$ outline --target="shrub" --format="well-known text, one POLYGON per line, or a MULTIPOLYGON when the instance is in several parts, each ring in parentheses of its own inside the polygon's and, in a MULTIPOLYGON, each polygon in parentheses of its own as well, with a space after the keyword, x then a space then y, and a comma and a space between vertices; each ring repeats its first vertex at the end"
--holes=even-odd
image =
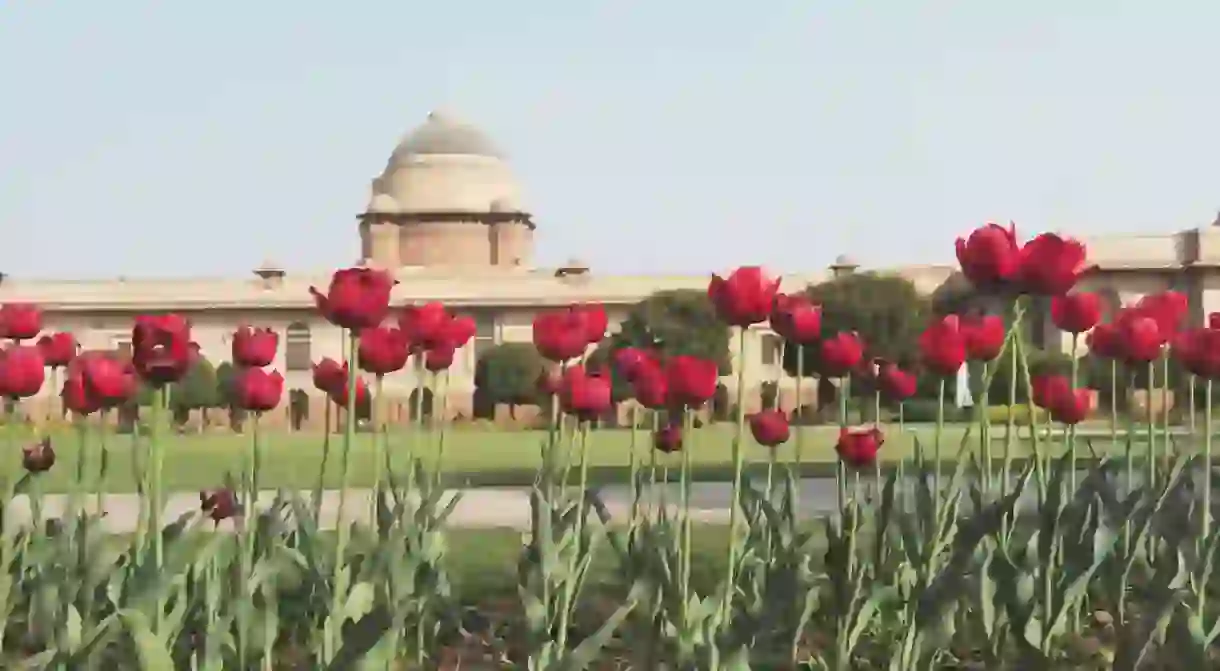
MULTIPOLYGON (((903 407, 903 419, 908 422, 936 422, 938 415, 939 402, 933 400, 916 398, 907 401, 903 407)), ((944 419, 948 422, 956 422, 969 418, 969 411, 958 408, 952 405, 946 404, 944 411, 944 419)))

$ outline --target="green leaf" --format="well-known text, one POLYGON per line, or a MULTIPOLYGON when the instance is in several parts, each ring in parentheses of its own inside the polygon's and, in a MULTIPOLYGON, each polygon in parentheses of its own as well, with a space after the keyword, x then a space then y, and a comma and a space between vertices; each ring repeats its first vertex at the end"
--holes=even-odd
POLYGON ((169 650, 162 643, 152 631, 151 626, 147 618, 142 612, 128 609, 119 612, 120 619, 132 640, 136 650, 140 668, 145 671, 165 671, 174 668, 173 660, 169 650))

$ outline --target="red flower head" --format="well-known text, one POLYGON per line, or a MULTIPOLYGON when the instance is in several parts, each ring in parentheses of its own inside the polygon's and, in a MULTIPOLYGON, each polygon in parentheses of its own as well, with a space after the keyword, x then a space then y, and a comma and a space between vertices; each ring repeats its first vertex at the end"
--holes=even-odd
POLYGON ((477 325, 473 318, 465 315, 450 316, 441 329, 439 341, 432 343, 427 349, 434 350, 457 350, 465 346, 476 335, 477 325))
POLYGON ((539 313, 533 320, 533 341, 540 355, 549 360, 559 363, 580 357, 588 346, 588 328, 585 316, 578 311, 569 309, 539 313))
POLYGON ((1122 345, 1119 330, 1115 324, 1102 323, 1095 326, 1086 337, 1086 342, 1092 354, 1105 359, 1117 359, 1122 357, 1122 345))
POLYGON ((424 358, 424 366, 429 372, 436 373, 447 370, 453 365, 455 358, 456 350, 452 347, 444 346, 428 350, 427 351, 424 358))
POLYGON ((573 415, 582 420, 589 421, 595 419, 610 409, 612 405, 610 380, 608 376, 590 374, 584 367, 570 367, 564 373, 559 396, 561 407, 565 413, 573 415))
POLYGON ((1161 355, 1163 347, 1169 340, 1169 334, 1163 333, 1156 319, 1138 310, 1124 309, 1119 314, 1115 322, 1119 347, 1123 360, 1130 364, 1147 363, 1156 360, 1161 355))
POLYGON ((766 447, 775 447, 782 444, 788 440, 790 435, 789 423, 784 413, 773 409, 767 409, 751 415, 749 419, 750 430, 756 442, 766 447))
POLYGON ((88 415, 101 409, 100 404, 88 394, 83 376, 69 374, 65 379, 60 393, 62 402, 65 409, 79 415, 88 415))
POLYGON ((275 358, 278 347, 279 338, 277 333, 273 330, 268 328, 253 328, 243 325, 234 332, 232 342, 231 350, 233 364, 243 367, 259 367, 271 365, 275 358))
POLYGON ((409 343, 406 335, 401 329, 384 326, 378 326, 362 330, 359 335, 357 358, 360 369, 378 376, 383 376, 400 370, 405 366, 410 354, 409 343))
POLYGON ((956 253, 963 274, 975 287, 990 287, 1000 285, 1014 278, 1018 271, 1020 263, 1020 249, 1016 237, 1015 225, 1011 224, 1006 228, 994 223, 989 223, 972 231, 967 239, 958 238, 956 242, 956 253))
POLYGON ((45 367, 41 352, 35 346, 13 345, 8 348, 0 351, 0 396, 10 398, 24 398, 36 395, 40 390, 45 380, 45 367))
POLYGON ((310 290, 322 315, 333 324, 342 328, 358 331, 380 325, 387 318, 392 289, 398 283, 388 273, 377 269, 358 267, 334 271, 327 293, 323 294, 312 286, 310 290))
POLYGON ((536 381, 536 388, 539 394, 549 397, 559 393, 562 383, 562 376, 558 368, 552 368, 541 371, 536 381))
POLYGON ((341 387, 345 387, 347 378, 347 365, 327 357, 313 364, 312 369, 313 384, 315 388, 328 394, 341 387))
POLYGON ((53 368, 64 367, 68 365, 76 355, 79 348, 76 340, 72 333, 65 332, 58 332, 46 335, 38 339, 37 345, 43 356, 46 365, 53 368))
POLYGON ((961 319, 960 326, 966 347, 967 359, 977 361, 992 361, 998 357, 1003 348, 1006 337, 1006 327, 1003 321, 999 316, 991 315, 961 319))
POLYGON ((579 314, 584 322, 584 333, 587 344, 597 344, 604 338, 608 327, 608 317, 604 307, 599 304, 575 304, 571 309, 579 314))
POLYGON ((1091 268, 1087 265, 1087 252, 1085 246, 1075 239, 1062 237, 1052 233, 1044 233, 1027 242, 1021 250, 1019 277, 1022 289, 1027 293, 1050 296, 1064 295, 1073 288, 1080 277, 1091 268))
POLYGON ((922 332, 918 340, 918 344, 924 365, 933 373, 942 377, 949 377, 957 374, 967 357, 965 338, 961 330, 959 319, 956 315, 948 315, 937 319, 922 332))
POLYGON ((244 368, 237 373, 234 379, 234 388, 236 405, 241 408, 256 412, 265 412, 276 408, 279 404, 283 393, 284 379, 278 371, 273 370, 269 373, 262 368, 244 368))
POLYGON ((841 332, 822 341, 820 348, 820 365, 821 373, 828 377, 845 377, 857 368, 863 358, 864 344, 855 332, 841 332))
POLYGON ((61 392, 66 408, 78 414, 86 415, 98 410, 118 407, 135 395, 138 389, 138 379, 130 362, 121 361, 107 353, 93 351, 82 353, 69 364, 63 388, 61 392))
POLYGON ((843 462, 852 467, 859 468, 871 465, 875 462, 879 451, 884 442, 884 435, 877 427, 865 428, 848 428, 844 427, 840 431, 839 439, 836 445, 836 451, 843 462))
POLYGON ((770 323, 773 330, 787 341, 800 344, 809 344, 814 342, 820 337, 822 315, 820 306, 816 306, 804 294, 776 294, 770 316, 770 323))
POLYGON ((878 375, 878 383, 881 394, 889 400, 900 402, 912 397, 917 391, 917 379, 914 374, 904 371, 896 364, 889 362, 884 362, 879 366, 878 375))
POLYGON ((50 437, 45 437, 41 441, 22 447, 22 460, 23 466, 29 473, 42 473, 49 470, 55 464, 56 456, 50 437))
POLYGON ((670 402, 669 389, 666 373, 658 368, 643 368, 632 382, 633 392, 637 401, 646 408, 656 410, 668 408, 670 402))
MULTIPOLYGON (((333 402, 338 406, 345 409, 349 407, 349 397, 347 376, 345 375, 338 386, 327 393, 333 402)), ((370 394, 368 386, 364 379, 358 376, 356 378, 355 394, 356 406, 358 408, 368 402, 370 394)))
POLYGON ((676 424, 670 424, 655 430, 653 437, 653 442, 654 448, 661 452, 668 454, 681 451, 683 444, 683 434, 681 426, 676 424))
POLYGON ((756 266, 748 266, 735 269, 726 280, 717 275, 713 275, 708 287, 707 292, 719 318, 729 325, 745 327, 766 321, 769 317, 780 282, 778 278, 774 279, 767 277, 761 268, 756 266))
POLYGON ((1086 332, 1093 328, 1101 321, 1101 299, 1096 293, 1075 293, 1053 297, 1051 307, 1052 320, 1057 327, 1066 332, 1077 334, 1086 332))
POLYGON ((670 404, 677 407, 697 408, 714 398, 719 380, 719 372, 716 362, 692 356, 679 355, 670 358, 666 363, 665 372, 670 404))
POLYGON ((658 369, 660 365, 656 356, 650 352, 636 347, 624 347, 615 351, 613 358, 615 370, 629 383, 634 382, 637 377, 645 373, 644 368, 658 369))
POLYGON ((1069 389, 1057 397, 1054 404, 1050 409, 1051 418, 1065 425, 1075 425, 1087 418, 1091 409, 1092 395, 1090 389, 1081 389, 1069 389))
POLYGON ((430 302, 420 306, 407 306, 399 316, 398 320, 399 326, 411 344, 426 349, 434 347, 446 337, 446 331, 452 318, 447 312, 443 304, 436 302, 430 302))
POLYGON ((1175 291, 1165 291, 1160 293, 1148 295, 1142 298, 1136 303, 1134 310, 1155 320, 1161 333, 1167 338, 1180 329, 1189 312, 1189 302, 1185 294, 1175 291))
POLYGON ((132 338, 133 363, 138 374, 147 382, 155 386, 160 386, 180 380, 187 372, 195 356, 192 346, 190 326, 186 320, 178 315, 143 315, 136 318, 132 338))
POLYGON ((241 507, 236 493, 229 489, 219 489, 211 492, 201 491, 200 496, 201 511, 209 517, 215 524, 241 514, 241 507))
POLYGON ((1034 376, 1031 380, 1032 403, 1037 407, 1049 410, 1053 409, 1059 401, 1060 397, 1072 394, 1072 388, 1068 378, 1062 375, 1043 374, 1034 376))
POLYGON ((0 306, 0 337, 7 338, 20 341, 37 337, 42 329, 42 311, 37 305, 28 303, 7 303, 0 306))

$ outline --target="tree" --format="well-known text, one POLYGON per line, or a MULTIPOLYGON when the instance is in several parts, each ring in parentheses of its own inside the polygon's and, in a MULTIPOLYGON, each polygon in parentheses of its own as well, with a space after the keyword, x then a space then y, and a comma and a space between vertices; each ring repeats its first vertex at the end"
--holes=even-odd
POLYGON ((545 362, 531 343, 517 342, 507 342, 488 349, 477 361, 474 382, 481 401, 492 406, 502 403, 512 405, 531 404, 537 401, 536 385, 539 376, 545 369, 545 362))
POLYGON ((713 306, 703 290, 670 290, 657 292, 633 306, 620 326, 620 331, 611 338, 610 352, 627 346, 656 349, 664 356, 689 355, 716 361, 722 374, 728 374, 732 371, 729 350, 729 330, 717 317, 713 306))
MULTIPOLYGON (((856 331, 865 342, 867 357, 881 357, 907 366, 917 359, 917 341, 931 313, 930 299, 920 294, 910 280, 894 275, 865 272, 842 276, 806 288, 806 295, 823 309, 823 338, 842 332, 856 331)), ((811 376, 816 372, 819 346, 805 346, 804 360, 805 376, 811 376)), ((785 347, 784 369, 791 374, 796 375, 799 346, 785 347)))
POLYGON ((219 393, 218 378, 215 367, 204 357, 200 356, 194 360, 184 377, 170 387, 169 403, 175 414, 180 416, 196 409, 203 410, 218 407, 223 403, 219 393))
POLYGON ((246 414, 245 410, 238 407, 235 392, 237 369, 231 362, 224 362, 215 369, 216 387, 216 407, 228 409, 230 424, 236 426, 242 422, 246 414))

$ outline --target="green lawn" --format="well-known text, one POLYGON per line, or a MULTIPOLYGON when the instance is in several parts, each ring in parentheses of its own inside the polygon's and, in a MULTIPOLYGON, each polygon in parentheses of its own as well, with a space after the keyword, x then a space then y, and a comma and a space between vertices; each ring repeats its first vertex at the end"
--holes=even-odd
MULTIPOLYGON (((546 432, 451 428, 447 433, 444 469, 446 480, 453 485, 511 485, 531 483, 540 461, 540 446, 546 439, 546 432)), ((166 435, 165 484, 168 491, 196 490, 221 485, 227 472, 238 472, 251 440, 249 434, 166 435)), ((316 481, 326 442, 320 434, 268 433, 263 436, 264 454, 262 481, 269 488, 311 488, 316 481)), ((695 431, 686 442, 699 478, 707 480, 729 478, 734 430, 731 425, 717 425, 695 431)), ((598 482, 623 481, 632 450, 632 431, 623 429, 605 429, 592 432, 590 463, 591 477, 598 482)), ((106 435, 109 456, 107 474, 102 485, 108 492, 134 492, 137 479, 132 457, 144 455, 144 444, 134 450, 131 435, 106 435)), ((837 426, 800 427, 804 439, 802 471, 809 475, 833 473, 837 426)), ((56 467, 45 478, 46 491, 62 491, 73 478, 81 439, 69 431, 53 436, 58 459, 56 467)), ((892 463, 912 455, 916 435, 930 458, 936 429, 929 425, 910 425, 904 434, 891 427, 882 454, 883 461, 892 463)), ((413 449, 428 465, 438 462, 438 434, 422 435, 398 431, 390 434, 390 451, 398 462, 413 449)), ((351 452, 349 483, 356 488, 370 485, 374 471, 374 434, 357 434, 351 452)), ((0 462, 0 477, 10 477, 20 470, 20 447, 28 438, 13 436, 0 462)), ((84 442, 89 488, 94 487, 102 443, 96 432, 84 442)), ((338 464, 344 437, 337 435, 330 438, 331 455, 327 468, 326 486, 337 487, 340 483, 338 464)), ((945 427, 941 451, 944 459, 955 458, 965 430, 963 425, 945 427)), ((648 432, 640 431, 635 450, 638 459, 651 459, 648 432)), ((766 461, 767 451, 747 438, 746 460, 766 461)), ((778 451, 780 460, 794 459, 795 437, 778 451)), ((1105 452, 1109 442, 1108 431, 1099 430, 1093 448, 1105 452)), ((659 463, 677 467, 682 459, 679 455, 659 455, 659 463)), ((992 428, 998 458, 1004 428, 992 428)), ((1021 442, 1015 451, 1018 457, 1029 454, 1028 442, 1021 442)), ((977 449, 977 433, 970 440, 971 449, 977 449)))

